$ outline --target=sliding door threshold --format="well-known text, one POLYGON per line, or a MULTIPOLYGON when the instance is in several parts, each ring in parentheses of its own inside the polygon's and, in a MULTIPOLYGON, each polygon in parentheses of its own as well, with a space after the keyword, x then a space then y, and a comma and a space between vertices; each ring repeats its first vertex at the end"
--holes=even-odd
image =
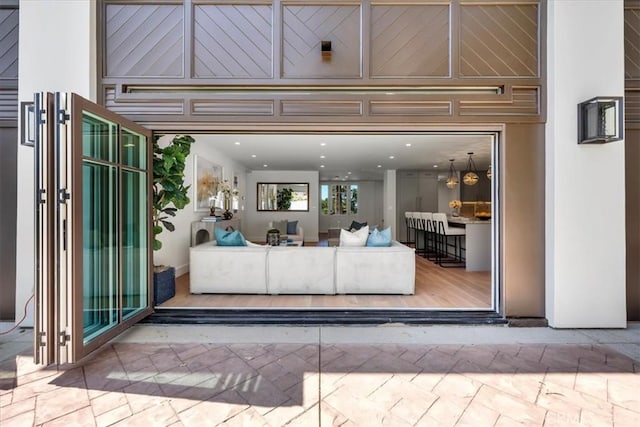
POLYGON ((156 308, 154 313, 140 322, 151 324, 206 324, 229 325, 373 325, 398 323, 403 324, 457 324, 470 325, 507 324, 507 320, 496 312, 484 311, 415 310, 311 310, 285 309, 168 309, 156 308))

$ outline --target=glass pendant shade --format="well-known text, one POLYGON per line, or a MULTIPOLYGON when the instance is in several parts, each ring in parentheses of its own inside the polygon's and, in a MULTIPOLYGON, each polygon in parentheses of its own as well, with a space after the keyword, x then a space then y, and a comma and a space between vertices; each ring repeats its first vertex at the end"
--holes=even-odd
POLYGON ((450 162, 449 174, 446 181, 446 185, 449 189, 453 189, 458 185, 459 181, 457 175, 457 173, 453 165, 454 159, 451 159, 450 162))
POLYGON ((479 177, 474 163, 472 158, 473 152, 468 153, 469 157, 467 168, 467 173, 463 176, 463 180, 464 184, 470 186, 475 185, 479 181, 479 177))

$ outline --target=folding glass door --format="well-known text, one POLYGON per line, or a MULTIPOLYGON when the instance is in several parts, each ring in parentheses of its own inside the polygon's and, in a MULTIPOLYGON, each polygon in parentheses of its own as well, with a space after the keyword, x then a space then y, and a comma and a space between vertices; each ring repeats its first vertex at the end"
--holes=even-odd
POLYGON ((38 118, 36 152, 36 253, 37 299, 35 344, 34 351, 37 362, 43 364, 75 362, 151 312, 151 208, 152 152, 151 135, 148 130, 74 94, 57 93, 53 94, 37 94, 35 101, 38 118))

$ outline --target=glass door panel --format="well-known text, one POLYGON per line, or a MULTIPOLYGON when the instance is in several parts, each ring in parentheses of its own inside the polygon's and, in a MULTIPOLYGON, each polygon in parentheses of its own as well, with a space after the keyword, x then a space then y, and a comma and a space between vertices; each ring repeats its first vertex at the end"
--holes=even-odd
POLYGON ((148 280, 149 260, 144 256, 148 251, 148 220, 146 207, 147 201, 147 174, 144 172, 122 169, 122 286, 123 319, 127 319, 142 310, 149 305, 148 280))
POLYGON ((110 162, 116 162, 118 150, 117 141, 117 125, 87 111, 83 111, 82 116, 82 152, 83 156, 105 161, 110 162))
MULTIPOLYGON (((82 168, 83 244, 83 343, 87 343, 103 332, 112 328, 118 323, 119 307, 118 270, 119 247, 118 240, 118 182, 117 167, 84 160, 82 168)), ((85 133, 82 138, 90 138, 93 136, 85 133)))
POLYGON ((121 133, 122 153, 122 162, 124 165, 142 169, 146 169, 146 147, 147 149, 146 139, 144 136, 130 130, 123 128, 121 133))

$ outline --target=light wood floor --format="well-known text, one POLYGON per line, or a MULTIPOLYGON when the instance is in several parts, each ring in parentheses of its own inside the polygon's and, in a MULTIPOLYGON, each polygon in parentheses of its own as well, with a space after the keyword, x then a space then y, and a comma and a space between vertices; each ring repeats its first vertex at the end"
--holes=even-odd
POLYGON ((415 295, 273 295, 217 294, 192 295, 189 291, 189 274, 176 278, 176 296, 160 306, 164 307, 223 308, 312 308, 316 309, 329 308, 388 308, 453 309, 491 308, 491 272, 466 272, 464 268, 442 268, 420 256, 416 256, 416 291, 415 295))

